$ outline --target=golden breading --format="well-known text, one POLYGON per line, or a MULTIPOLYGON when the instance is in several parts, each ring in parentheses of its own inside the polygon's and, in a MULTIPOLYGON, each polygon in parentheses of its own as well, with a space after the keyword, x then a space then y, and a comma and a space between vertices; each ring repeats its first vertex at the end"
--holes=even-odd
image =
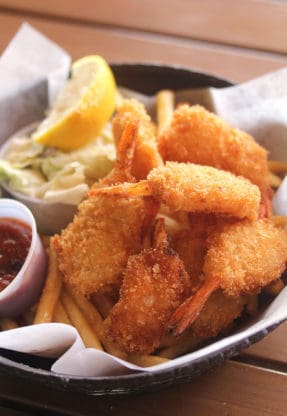
POLYGON ((182 262, 174 251, 169 248, 163 249, 150 249, 142 251, 140 254, 130 257, 128 262, 120 292, 120 300, 113 308, 105 324, 107 332, 112 339, 126 351, 132 353, 149 353, 155 350, 160 344, 160 342, 166 331, 166 325, 171 315, 187 295, 190 285, 189 278, 185 270, 182 262))
POLYGON ((179 306, 170 319, 169 326, 174 335, 180 335, 196 320, 212 293, 220 287, 227 296, 238 298, 239 296, 257 293, 266 285, 280 277, 286 267, 287 255, 287 234, 285 230, 275 228, 271 222, 266 219, 262 219, 253 222, 245 221, 233 223, 220 223, 209 236, 207 240, 207 253, 205 257, 203 269, 205 279, 203 284, 194 296, 189 297, 179 306))
POLYGON ((188 163, 167 162, 165 166, 159 167, 152 170, 147 178, 147 183, 151 190, 152 195, 170 207, 173 211, 183 211, 219 214, 233 216, 242 219, 244 218, 257 219, 260 201, 260 192, 258 187, 252 184, 244 178, 235 176, 229 172, 222 171, 212 167, 196 165, 188 163))
POLYGON ((221 290, 216 290, 210 297, 205 304, 201 312, 190 328, 192 334, 204 339, 217 336, 231 325, 235 319, 241 315, 244 306, 246 302, 246 298, 242 297, 239 297, 235 299, 225 296, 221 290))
POLYGON ((115 162, 114 166, 110 173, 98 182, 97 182, 92 186, 96 188, 113 185, 117 183, 131 182, 135 182, 135 178, 132 174, 132 167, 134 159, 135 151, 136 141, 138 134, 139 128, 138 123, 128 123, 123 131, 117 147, 117 158, 115 162))
POLYGON ((124 100, 124 101, 120 109, 113 120, 113 131, 116 144, 118 143, 126 126, 132 122, 139 122, 139 128, 135 151, 132 173, 137 180, 145 179, 150 170, 162 164, 162 160, 157 148, 157 144, 155 136, 155 128, 151 121, 151 119, 147 113, 143 104, 134 99, 124 100))
POLYGON ((129 255, 137 253, 140 249, 142 227, 145 215, 144 201, 140 198, 130 200, 126 198, 106 196, 96 196, 88 199, 81 204, 78 213, 66 229, 52 239, 52 243, 56 251, 60 269, 64 276, 64 280, 80 293, 87 295, 107 288, 111 285, 119 286, 121 279, 121 274, 126 265, 129 255))
POLYGON ((206 243, 205 238, 195 237, 194 236, 191 230, 185 230, 181 230, 174 235, 171 241, 171 246, 178 254, 180 258, 183 262, 188 273, 193 283, 194 288, 198 287, 201 283, 200 277, 202 273, 204 258, 206 251, 206 243))
POLYGON ((158 139, 159 150, 164 160, 183 162, 191 162, 196 164, 212 166, 217 168, 222 169, 247 178, 261 188, 265 188, 268 183, 267 151, 262 147, 248 134, 240 130, 231 127, 219 117, 198 105, 193 106, 181 105, 174 113, 171 125, 158 139))
POLYGON ((287 259, 287 234, 285 230, 275 228, 271 221, 265 220, 260 220, 253 222, 244 221, 231 224, 220 225, 208 238, 208 251, 206 256, 203 270, 206 276, 220 277, 220 286, 228 296, 239 296, 243 294, 251 294, 257 292, 272 281, 280 277, 285 268, 287 259))
POLYGON ((144 105, 135 99, 125 99, 122 104, 119 110, 113 119, 112 125, 113 129, 114 139, 117 146, 121 138, 123 132, 127 125, 136 121, 141 121, 141 132, 143 136, 151 137, 155 135, 155 127, 152 122, 150 117, 147 113, 144 105))

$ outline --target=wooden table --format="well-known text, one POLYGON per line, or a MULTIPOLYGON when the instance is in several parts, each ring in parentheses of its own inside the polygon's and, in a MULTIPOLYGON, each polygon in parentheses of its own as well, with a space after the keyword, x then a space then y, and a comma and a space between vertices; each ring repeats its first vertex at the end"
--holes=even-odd
MULTIPOLYGON (((87 54, 98 53, 111 62, 153 62, 181 64, 199 70, 216 74, 237 82, 244 81, 287 65, 287 5, 284 1, 258 0, 243 0, 236 2, 225 0, 159 0, 155 1, 125 0, 106 0, 102 2, 90 0, 52 0, 45 2, 34 0, 0 0, 0 51, 4 48, 22 22, 27 21, 65 48, 75 59, 87 54)), ((88 398, 79 408, 75 400, 74 409, 77 414, 138 415, 242 415, 246 416, 265 415, 287 415, 287 322, 263 340, 247 350, 237 359, 231 361, 188 384, 173 387, 159 393, 139 395, 135 397, 115 399, 88 398), (94 412, 88 410, 92 405, 94 412)), ((33 388, 21 399, 21 389, 8 378, 0 382, 0 395, 6 410, 0 409, 1 414, 9 415, 8 407, 14 407, 10 414, 32 414, 27 410, 33 398, 33 388), (14 404, 17 399, 23 404, 14 404)), ((56 394, 53 398, 55 409, 61 399, 56 394)), ((43 391, 40 401, 45 408, 45 391, 43 391)))

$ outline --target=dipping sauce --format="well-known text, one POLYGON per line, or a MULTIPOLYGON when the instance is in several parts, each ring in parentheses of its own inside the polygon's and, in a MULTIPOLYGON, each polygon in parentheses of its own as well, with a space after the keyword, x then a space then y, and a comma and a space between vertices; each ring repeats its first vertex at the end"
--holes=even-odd
POLYGON ((32 236, 31 228, 26 224, 13 218, 0 218, 0 291, 4 290, 9 285, 19 272, 24 263, 30 248, 32 236))

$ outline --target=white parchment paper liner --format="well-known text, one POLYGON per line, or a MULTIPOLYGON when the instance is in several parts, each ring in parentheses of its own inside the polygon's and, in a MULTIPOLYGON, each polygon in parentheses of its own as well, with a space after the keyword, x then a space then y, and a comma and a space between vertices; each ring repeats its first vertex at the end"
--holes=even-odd
POLYGON ((11 134, 23 127, 31 123, 39 120, 43 117, 48 106, 54 100, 55 96, 66 79, 69 73, 71 58, 64 50, 41 34, 28 24, 24 23, 1 56, 0 61, 0 144, 4 142, 11 134))
MULTIPOLYGON (((46 357, 58 358, 51 370, 59 373, 86 377, 114 375, 137 371, 155 372, 181 364, 190 363, 203 359, 212 353, 220 353, 227 348, 232 349, 238 342, 243 341, 259 333, 267 333, 268 329, 287 319, 287 287, 277 297, 264 312, 243 329, 205 347, 165 363, 147 368, 139 367, 95 349, 85 347, 76 329, 68 325, 56 323, 41 324, 0 332, 0 347, 46 357)), ((25 23, 21 28, 0 59, 0 143, 5 141, 10 135, 20 128, 42 117, 49 103, 66 78, 69 70, 70 58, 67 53, 25 23)), ((287 68, 240 85, 219 90, 212 88, 180 91, 176 93, 176 102, 198 103, 217 113, 228 122, 250 133, 269 150, 272 158, 287 162, 287 68)), ((152 112, 154 112, 155 98, 136 94, 137 98, 143 101, 152 112)), ((279 191, 278 203, 279 209, 285 204, 284 194, 282 198, 279 191)), ((135 96, 135 92, 125 90, 123 94, 135 96)))

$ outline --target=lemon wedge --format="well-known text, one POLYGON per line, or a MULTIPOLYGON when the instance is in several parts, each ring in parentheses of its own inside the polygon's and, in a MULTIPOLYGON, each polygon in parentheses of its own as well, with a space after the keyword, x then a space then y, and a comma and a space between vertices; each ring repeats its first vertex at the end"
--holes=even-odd
POLYGON ((73 63, 71 70, 71 76, 58 96, 48 116, 39 126, 32 137, 37 142, 41 144, 53 147, 66 151, 72 151, 85 145, 95 138, 101 131, 111 116, 115 108, 116 96, 116 83, 112 72, 109 66, 103 58, 97 55, 93 55, 84 57, 73 63))

